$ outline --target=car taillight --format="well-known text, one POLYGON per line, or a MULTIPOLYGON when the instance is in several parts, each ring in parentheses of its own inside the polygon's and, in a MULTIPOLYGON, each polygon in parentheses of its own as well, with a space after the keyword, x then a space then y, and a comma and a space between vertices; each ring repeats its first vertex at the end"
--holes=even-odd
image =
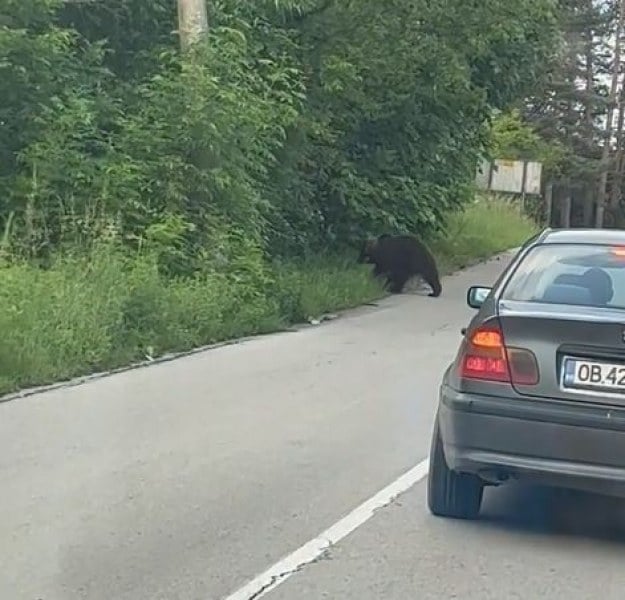
POLYGON ((475 330, 466 342, 462 358, 460 362, 460 374, 462 378, 483 380, 524 385, 536 385, 539 380, 539 373, 536 358, 531 351, 520 348, 506 347, 502 331, 498 324, 492 322, 475 330))
POLYGON ((625 247, 623 246, 616 246, 618 247, 614 247, 611 249, 611 253, 615 256, 619 258, 625 258, 625 247))
POLYGON ((513 384, 524 385, 536 385, 539 381, 539 371, 535 355, 530 351, 526 349, 510 347, 506 349, 511 376, 511 380, 513 384))
POLYGON ((510 382, 510 377, 502 334, 499 328, 489 325, 476 329, 467 341, 461 363, 461 374, 463 378, 487 380, 491 381, 510 382))

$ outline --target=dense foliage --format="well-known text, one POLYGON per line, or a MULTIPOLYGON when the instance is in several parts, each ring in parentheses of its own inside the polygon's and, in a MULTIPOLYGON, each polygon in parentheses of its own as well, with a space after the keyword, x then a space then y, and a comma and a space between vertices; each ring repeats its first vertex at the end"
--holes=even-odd
POLYGON ((467 201, 478 155, 484 149, 490 113, 533 91, 555 43, 552 0, 345 1, 315 0, 268 1, 219 0, 209 3, 211 32, 191 56, 179 56, 174 3, 169 0, 110 0, 96 3, 55 0, 1 0, 0 27, 0 210, 5 252, 46 260, 58 247, 84 245, 103 238, 157 251, 165 267, 179 273, 226 265, 258 248, 274 256, 291 256, 350 241, 365 233, 391 229, 424 233, 440 228, 446 215, 467 201))
POLYGON ((0 0, 0 327, 0 393, 117 366, 242 335, 262 332, 381 296, 380 286, 343 250, 363 234, 404 230, 427 236, 443 271, 520 243, 535 227, 515 209, 499 202, 469 202, 478 155, 487 148, 491 112, 535 91, 554 47, 553 0, 358 0, 217 0, 209 3, 210 31, 188 54, 180 51, 173 0, 0 0))

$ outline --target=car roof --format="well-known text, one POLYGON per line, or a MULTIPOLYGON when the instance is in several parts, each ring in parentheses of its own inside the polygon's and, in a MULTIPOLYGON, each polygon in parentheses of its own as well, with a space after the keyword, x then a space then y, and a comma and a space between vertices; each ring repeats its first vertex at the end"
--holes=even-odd
POLYGON ((580 244, 613 245, 625 245, 625 231, 616 229, 578 229, 546 229, 537 236, 531 245, 560 244, 580 244))

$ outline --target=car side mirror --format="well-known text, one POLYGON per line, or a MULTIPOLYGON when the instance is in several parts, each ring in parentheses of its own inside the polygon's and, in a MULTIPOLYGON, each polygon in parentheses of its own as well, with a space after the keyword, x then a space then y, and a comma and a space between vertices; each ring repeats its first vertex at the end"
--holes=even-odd
POLYGON ((467 302, 468 306, 475 309, 479 309, 483 304, 487 298, 490 293, 492 288, 480 286, 473 286, 468 289, 467 295, 467 302))

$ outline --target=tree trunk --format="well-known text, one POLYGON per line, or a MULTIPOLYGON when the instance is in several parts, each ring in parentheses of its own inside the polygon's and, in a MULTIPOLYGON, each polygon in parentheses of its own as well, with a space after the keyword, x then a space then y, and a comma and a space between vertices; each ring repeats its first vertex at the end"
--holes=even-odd
POLYGON ((208 18, 206 0, 178 0, 178 14, 179 32, 181 48, 186 51, 196 42, 202 38, 208 31, 208 18))
POLYGON ((597 200, 597 206, 595 226, 601 228, 603 223, 607 190, 608 175, 610 170, 610 152, 613 123, 615 109, 618 103, 618 88, 621 58, 621 40, 625 18, 625 0, 618 0, 618 13, 619 15, 616 27, 613 56, 612 77, 610 91, 609 102, 601 160, 601 172, 597 200))
POLYGON ((596 189, 596 181, 594 178, 590 184, 584 184, 581 190, 583 209, 583 227, 593 227, 594 211, 595 206, 594 197, 596 189))
POLYGON ((619 97, 618 114, 616 132, 616 150, 614 162, 614 174, 610 191, 609 205, 612 210, 617 210, 621 197, 623 181, 624 157, 624 150, 623 146, 624 140, 625 110, 625 87, 622 83, 619 97))
POLYGON ((545 188, 544 203, 545 201, 545 211, 546 227, 552 227, 553 203, 553 182, 549 181, 545 188))
MULTIPOLYGON (((594 68, 595 64, 594 41, 594 30, 590 24, 586 31, 585 50, 585 98, 584 115, 585 125, 584 129, 585 141, 587 148, 592 148, 595 143, 595 130, 594 113, 595 103, 594 99, 595 93, 595 75, 594 68)), ((592 185, 584 185, 582 190, 583 222, 583 227, 589 227, 593 226, 595 203, 595 193, 597 186, 597 181, 593 178, 592 185)), ((593 0, 586 0, 585 8, 590 15, 593 11, 593 0)))
MULTIPOLYGON (((587 134, 590 135, 594 128, 593 104, 594 86, 594 60, 595 62, 593 41, 594 30, 590 29, 587 32, 587 36, 585 47, 585 88, 586 94, 584 112, 585 119, 588 129, 587 134)), ((587 9, 592 13, 593 5, 593 0, 587 0, 587 9)), ((593 140, 588 140, 592 143, 593 140)))
POLYGON ((562 189, 562 195, 560 205, 560 227, 565 228, 570 228, 571 224, 571 212, 572 204, 571 189, 570 182, 566 181, 562 189))

